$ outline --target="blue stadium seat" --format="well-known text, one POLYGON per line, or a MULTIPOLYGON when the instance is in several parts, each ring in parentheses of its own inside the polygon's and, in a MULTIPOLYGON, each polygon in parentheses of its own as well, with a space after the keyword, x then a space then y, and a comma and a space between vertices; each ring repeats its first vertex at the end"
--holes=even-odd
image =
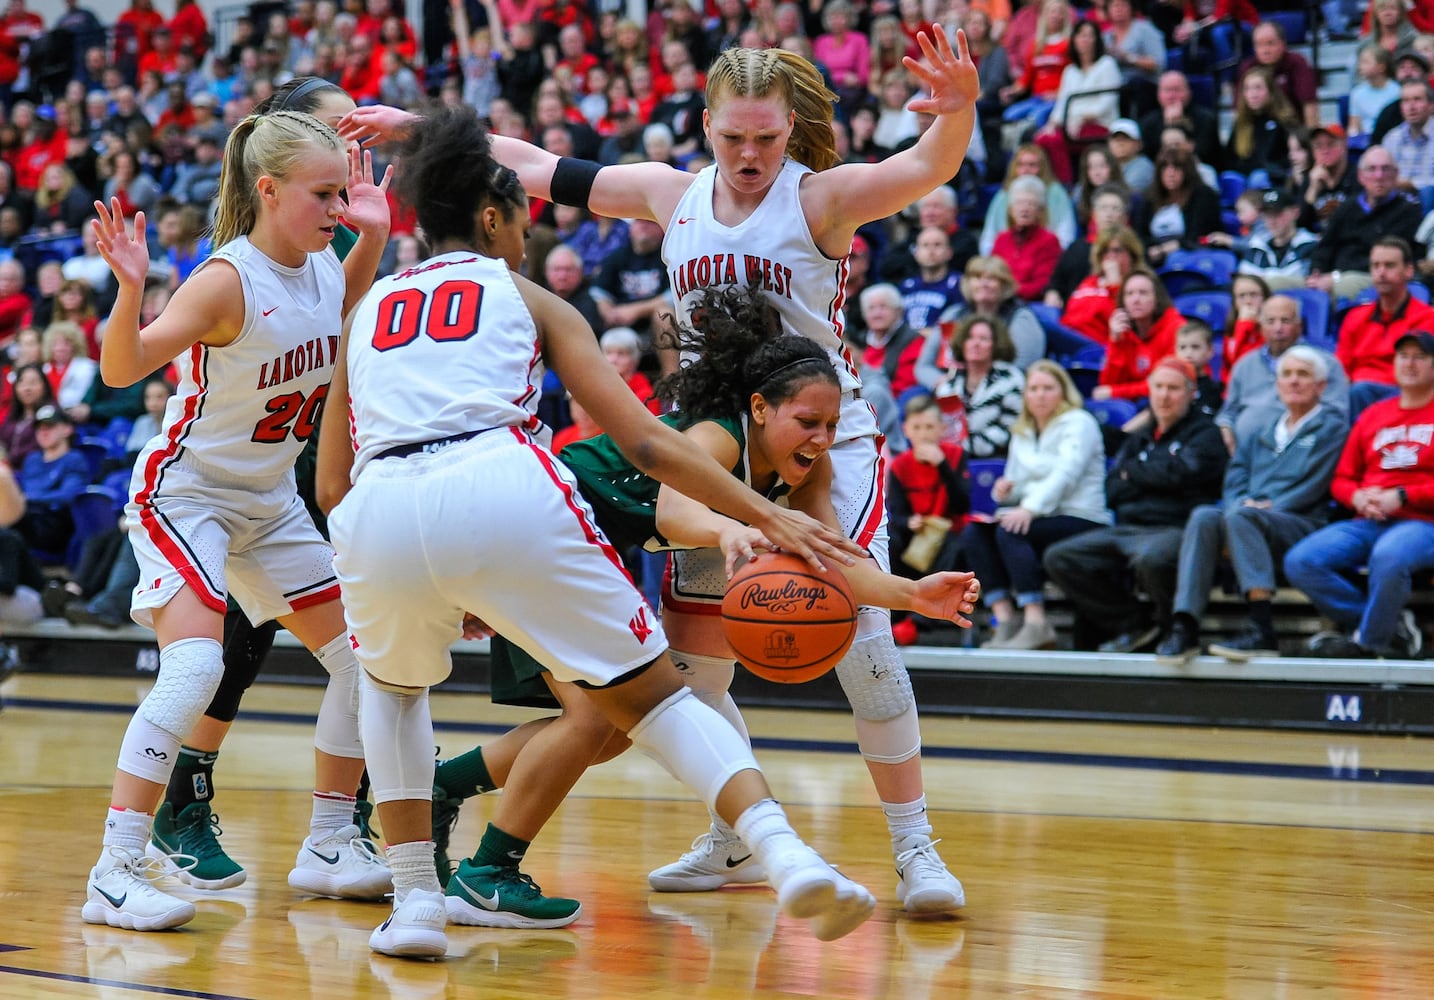
POLYGON ((99 487, 92 486, 73 500, 70 507, 74 525, 74 532, 64 552, 50 552, 32 548, 32 553, 40 564, 49 566, 66 565, 72 570, 78 567, 85 542, 91 537, 115 527, 118 514, 113 498, 109 492, 99 487))
POLYGON ((997 505, 991 494, 995 482, 1004 472, 1005 461, 1001 459, 973 459, 968 462, 971 487, 971 512, 977 514, 992 515, 997 505))
POLYGON ((1233 207, 1237 198, 1244 192, 1247 186, 1247 179, 1245 175, 1233 170, 1226 170, 1219 173, 1219 184, 1222 206, 1228 208, 1233 207))
POLYGON ((1188 73, 1187 77, 1191 93, 1191 100, 1197 106, 1213 109, 1218 107, 1216 82, 1213 75, 1200 73, 1188 73))
POLYGON ((74 450, 85 458, 89 467, 89 482, 94 483, 98 480, 103 463, 111 454, 108 443, 102 439, 96 438, 87 438, 75 443, 74 450))
POLYGON ((1173 303, 1178 312, 1186 318, 1199 319, 1207 323, 1217 334, 1225 327, 1232 302, 1228 293, 1220 291, 1186 293, 1175 298, 1173 303))
POLYGON ((1287 43, 1292 46, 1305 44, 1307 37, 1307 21, 1304 11, 1262 11, 1261 15, 1264 20, 1279 24, 1283 30, 1287 43))
POLYGON ((1100 424, 1118 428, 1122 426, 1139 412, 1140 408, 1133 402, 1123 399, 1112 399, 1101 401, 1086 399, 1085 408, 1094 415, 1100 424))
POLYGON ((1300 314, 1304 324, 1304 336, 1314 345, 1330 351, 1334 349, 1337 330, 1331 330, 1331 317, 1330 300, 1328 294, 1317 289, 1302 288, 1280 290, 1277 294, 1293 298, 1300 304, 1300 314))
POLYGON ((1104 365, 1105 347, 1063 325, 1059 319, 1059 310, 1043 304, 1032 304, 1027 307, 1035 314, 1046 336, 1046 357, 1066 369, 1082 395, 1088 395, 1098 382, 1100 372, 1104 365))

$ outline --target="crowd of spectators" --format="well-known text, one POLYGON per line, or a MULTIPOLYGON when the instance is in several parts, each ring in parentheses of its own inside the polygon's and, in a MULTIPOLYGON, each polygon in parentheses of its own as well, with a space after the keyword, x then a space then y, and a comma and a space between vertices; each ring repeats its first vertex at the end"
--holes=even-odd
MULTIPOLYGON (((498 132, 603 163, 656 159, 695 171, 705 167, 703 69, 727 46, 783 47, 814 61, 836 95, 836 148, 847 163, 873 162, 905 151, 930 121, 907 107, 919 85, 902 63, 925 24, 965 29, 981 80, 977 130, 965 161, 946 184, 896 216, 863 228, 852 245, 840 321, 893 458, 893 527, 898 551, 932 523, 951 522, 937 560, 980 568, 995 624, 988 646, 1037 649, 1056 642, 1043 610, 1043 585, 1056 581, 1077 612, 1076 646, 1186 657, 1196 648, 1216 554, 1258 534, 1268 559, 1243 544, 1232 574, 1251 611, 1249 632, 1214 647, 1233 658, 1275 650, 1267 605, 1277 581, 1299 582, 1338 631, 1311 648, 1335 655, 1417 655, 1421 636, 1403 609, 1409 578, 1426 582, 1434 559, 1434 356, 1425 278, 1434 275, 1432 19, 1398 0, 1323 3, 1326 36, 1357 36, 1347 113, 1322 112, 1316 68, 1245 0, 706 0, 655 0, 645 20, 580 0, 425 0, 418 28, 403 0, 298 0, 253 4, 245 15, 212 26, 195 0, 138 0, 108 25, 75 0, 42 15, 13 0, 0 18, 0 405, 0 442, 28 501, 0 537, 0 625, 35 614, 33 559, 69 563, 73 579, 50 588, 41 609, 107 625, 123 618, 74 540, 75 498, 98 487, 122 497, 127 455, 164 400, 164 372, 127 390, 105 387, 94 366, 115 287, 88 228, 94 198, 117 199, 126 218, 146 212, 152 257, 148 315, 208 256, 208 227, 228 130, 294 76, 323 76, 362 103, 469 105, 498 132), (1369 570, 1363 597, 1316 575, 1331 567, 1369 570), (1347 516, 1364 527, 1320 544, 1347 516)), ((657 224, 608 219, 536 201, 527 270, 583 313, 639 396, 677 360, 662 340, 672 297, 657 224)), ((550 377, 541 412, 564 441, 595 432, 550 377)), ((422 236, 400 212, 384 269, 419 260, 422 236)))

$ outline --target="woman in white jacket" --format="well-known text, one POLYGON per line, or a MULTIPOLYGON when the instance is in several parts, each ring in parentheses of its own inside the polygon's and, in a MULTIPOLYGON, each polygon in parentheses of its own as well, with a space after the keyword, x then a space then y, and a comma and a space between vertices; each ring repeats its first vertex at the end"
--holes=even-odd
POLYGON ((1120 65, 1107 53, 1099 27, 1093 21, 1085 20, 1077 23, 1072 33, 1070 50, 1071 62, 1064 68, 1053 112, 1044 127, 1038 132, 1035 141, 1046 150, 1057 177, 1066 185, 1072 182, 1072 161, 1078 150, 1073 147, 1082 140, 1102 138, 1113 121, 1120 116, 1120 89, 1123 83, 1120 65))
POLYGON ((1046 649, 1055 647, 1055 632, 1046 619, 1043 601, 1044 576, 1040 562, 1045 549, 1059 540, 1114 522, 1105 499, 1105 456, 1099 424, 1082 406, 1082 398, 1063 367, 1044 358, 1028 368, 1021 414, 1014 425, 1004 474, 994 484, 992 494, 999 505, 994 522, 972 522, 963 530, 962 543, 972 568, 981 582, 984 599, 999 625, 993 637, 982 648, 1046 649))

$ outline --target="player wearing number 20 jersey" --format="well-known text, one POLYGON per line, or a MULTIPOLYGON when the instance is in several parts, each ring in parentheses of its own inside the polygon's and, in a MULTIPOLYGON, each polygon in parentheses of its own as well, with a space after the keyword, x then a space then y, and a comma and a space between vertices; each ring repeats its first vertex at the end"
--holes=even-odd
POLYGON ((197 342, 177 359, 179 386, 169 402, 161 431, 149 442, 136 461, 126 513, 142 571, 132 610, 136 621, 150 625, 149 609, 164 606, 183 584, 189 584, 205 603, 222 613, 229 591, 256 622, 338 597, 329 548, 312 524, 296 494, 293 469, 296 458, 315 429, 332 374, 340 335, 346 277, 336 256, 327 250, 310 254, 302 267, 290 268, 273 261, 240 235, 216 251, 204 267, 224 259, 239 273, 244 293, 245 323, 238 338, 218 349, 197 342))

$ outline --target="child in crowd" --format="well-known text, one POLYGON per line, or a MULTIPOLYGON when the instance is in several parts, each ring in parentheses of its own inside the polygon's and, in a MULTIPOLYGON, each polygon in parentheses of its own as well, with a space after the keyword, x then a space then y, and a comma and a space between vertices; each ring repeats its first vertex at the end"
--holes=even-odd
POLYGON ((1210 233, 1203 239, 1210 246, 1229 249, 1242 257, 1255 239, 1269 239, 1269 230, 1262 215, 1264 190, 1247 189, 1237 197, 1233 209, 1238 221, 1238 232, 1234 234, 1219 231, 1210 233))
MULTIPOLYGON (((969 474, 963 448, 946 439, 943 415, 932 395, 923 393, 911 396, 906 402, 902 428, 910 448, 891 460, 887 483, 887 506, 890 518, 892 571, 911 578, 956 569, 960 547, 960 536, 970 504, 969 474), (949 521, 944 539, 933 559, 924 567, 913 566, 904 560, 908 549, 932 517, 949 521)), ((930 623, 914 614, 892 624, 893 632, 899 644, 910 645, 918 641, 921 627, 930 623)))

